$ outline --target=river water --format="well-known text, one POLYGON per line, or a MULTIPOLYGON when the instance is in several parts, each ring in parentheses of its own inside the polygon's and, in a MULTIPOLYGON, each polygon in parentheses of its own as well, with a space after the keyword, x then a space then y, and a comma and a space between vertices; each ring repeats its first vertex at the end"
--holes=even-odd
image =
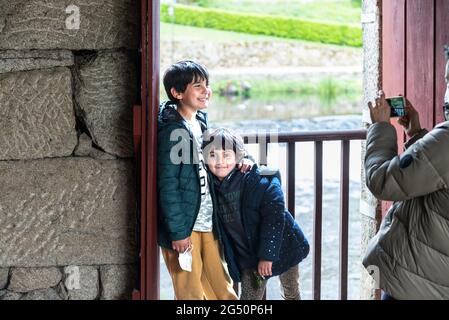
MULTIPOLYGON (((323 142, 323 188, 322 265, 322 299, 338 299, 339 249, 339 212, 340 190, 340 142, 323 142)), ((359 209, 360 196, 361 156, 361 141, 352 141, 350 145, 351 150, 350 157, 349 220, 348 295, 348 299, 359 299, 362 267, 361 262, 361 223, 359 209)), ((362 121, 361 115, 345 115, 295 119, 291 120, 251 120, 229 121, 221 119, 211 119, 211 127, 225 127, 232 128, 239 132, 275 132, 282 131, 286 132, 299 131, 360 129, 362 121)), ((296 150, 296 196, 295 201, 296 219, 303 230, 312 247, 313 225, 314 186, 313 176, 314 172, 314 143, 297 143, 296 150)), ((300 264, 301 294, 303 299, 312 299, 312 253, 307 258, 300 264)), ((281 168, 282 177, 285 181, 285 145, 269 146, 268 165, 281 168)), ((173 299, 173 292, 171 281, 162 258, 161 259, 161 299, 173 299)), ((267 290, 267 299, 281 299, 278 277, 269 280, 267 290)), ((257 159, 257 145, 248 146, 248 151, 257 159)))

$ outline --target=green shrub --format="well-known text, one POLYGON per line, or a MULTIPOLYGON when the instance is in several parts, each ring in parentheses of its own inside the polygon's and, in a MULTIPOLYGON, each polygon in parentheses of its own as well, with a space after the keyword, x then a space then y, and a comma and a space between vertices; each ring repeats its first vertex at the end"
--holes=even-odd
POLYGON ((201 7, 209 7, 210 5, 208 0, 199 0, 195 2, 197 3, 197 5, 201 7))
POLYGON ((285 38, 297 39, 332 44, 358 47, 362 47, 362 35, 361 28, 356 26, 334 23, 323 23, 301 19, 276 16, 237 13, 218 9, 208 9, 179 5, 174 5, 174 17, 168 16, 168 5, 161 5, 161 21, 204 28, 208 28, 254 34, 273 36, 285 38))
POLYGON ((351 0, 352 5, 355 7, 361 7, 362 5, 362 0, 351 0))

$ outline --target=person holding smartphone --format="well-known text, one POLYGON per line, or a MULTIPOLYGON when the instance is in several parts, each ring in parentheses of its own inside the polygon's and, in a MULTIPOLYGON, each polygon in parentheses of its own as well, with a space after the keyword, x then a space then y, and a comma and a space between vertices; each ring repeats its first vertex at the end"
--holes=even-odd
POLYGON ((445 112, 446 122, 440 123, 430 132, 420 127, 419 114, 406 98, 406 115, 398 119, 398 123, 403 126, 409 138, 405 145, 405 151, 398 156, 396 130, 390 123, 391 110, 383 92, 381 90, 375 103, 368 103, 373 124, 369 127, 366 143, 365 170, 367 187, 379 199, 394 202, 381 224, 379 231, 370 241, 363 263, 367 269, 378 271, 373 275, 384 292, 382 299, 449 299, 449 123, 447 118, 449 113, 445 112))

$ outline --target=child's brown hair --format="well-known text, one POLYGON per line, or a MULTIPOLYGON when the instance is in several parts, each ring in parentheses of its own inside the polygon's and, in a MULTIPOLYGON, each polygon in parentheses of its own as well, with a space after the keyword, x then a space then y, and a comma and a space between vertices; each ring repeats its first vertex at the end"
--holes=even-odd
POLYGON ((206 158, 208 153, 211 149, 224 150, 231 150, 235 152, 237 162, 241 161, 246 155, 246 151, 243 140, 240 135, 239 135, 232 130, 225 128, 219 128, 215 129, 210 129, 204 132, 203 137, 203 143, 202 148, 206 158))

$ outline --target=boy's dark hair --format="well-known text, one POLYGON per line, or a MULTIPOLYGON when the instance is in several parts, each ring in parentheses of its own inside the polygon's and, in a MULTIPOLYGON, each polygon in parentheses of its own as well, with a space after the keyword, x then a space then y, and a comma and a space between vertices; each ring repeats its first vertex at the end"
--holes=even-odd
POLYGON ((193 61, 189 60, 183 60, 185 61, 180 61, 173 64, 166 70, 163 79, 164 87, 167 95, 170 101, 177 103, 179 99, 177 99, 172 95, 171 90, 173 88, 178 92, 183 93, 186 89, 188 84, 194 82, 201 80, 205 80, 208 85, 209 83, 209 74, 205 67, 193 61))
POLYGON ((218 128, 216 129, 209 129, 203 133, 203 142, 202 147, 205 158, 207 158, 209 151, 213 149, 222 150, 233 150, 236 155, 236 161, 239 162, 245 157, 246 151, 243 140, 240 135, 239 135, 232 130, 224 128, 218 128))

